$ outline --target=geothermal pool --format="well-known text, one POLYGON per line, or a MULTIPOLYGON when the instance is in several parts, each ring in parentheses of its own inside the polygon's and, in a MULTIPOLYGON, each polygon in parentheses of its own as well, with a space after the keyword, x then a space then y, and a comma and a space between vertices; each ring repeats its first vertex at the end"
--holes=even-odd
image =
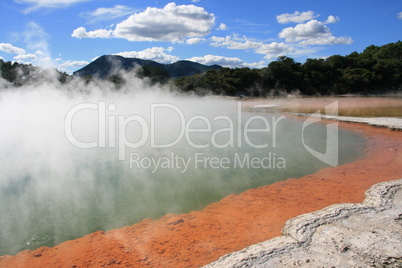
MULTIPOLYGON (((329 166, 307 151, 305 145, 323 154, 327 145, 327 125, 318 123, 312 124, 303 129, 304 121, 279 114, 244 112, 238 102, 221 98, 180 96, 158 88, 146 88, 143 84, 140 91, 117 92, 94 88, 91 92, 75 93, 68 89, 53 89, 48 86, 3 91, 0 96, 0 213, 0 255, 15 254, 25 249, 33 249, 43 246, 53 246, 67 240, 74 239, 98 230, 108 230, 134 224, 146 218, 156 219, 168 213, 185 213, 200 209, 229 195, 290 178, 297 178, 329 166)), ((365 140, 354 133, 339 129, 339 146, 329 139, 330 146, 338 148, 339 164, 353 161, 362 154, 365 140)))

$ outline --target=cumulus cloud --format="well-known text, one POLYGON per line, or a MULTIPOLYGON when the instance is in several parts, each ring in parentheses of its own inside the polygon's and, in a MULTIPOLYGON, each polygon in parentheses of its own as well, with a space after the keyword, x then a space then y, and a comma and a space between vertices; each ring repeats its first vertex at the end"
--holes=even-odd
POLYGON ((81 2, 92 1, 90 0, 14 0, 14 2, 21 4, 26 4, 30 6, 24 10, 25 13, 29 13, 37 10, 43 8, 62 8, 70 6, 74 4, 81 3, 81 2))
POLYGON ((244 63, 244 67, 255 68, 263 68, 267 66, 267 62, 263 60, 263 61, 251 63, 244 63))
POLYGON ((240 58, 234 57, 233 58, 220 56, 214 55, 206 55, 202 57, 194 57, 187 59, 187 60, 200 63, 206 65, 216 65, 214 64, 220 65, 226 67, 239 67, 243 66, 244 62, 240 58))
POLYGON ((204 38, 189 38, 191 39, 187 39, 186 42, 188 44, 193 45, 198 44, 202 42, 204 42, 207 40, 204 38))
POLYGON ((298 24, 294 27, 289 27, 284 29, 279 33, 279 37, 284 39, 288 42, 300 42, 301 45, 319 45, 342 44, 348 44, 352 43, 352 39, 349 37, 334 37, 331 32, 329 28, 322 22, 316 20, 312 20, 304 24, 298 24))
POLYGON ((131 41, 161 41, 180 42, 187 38, 201 37, 210 33, 215 21, 214 15, 207 12, 201 7, 199 7, 192 5, 180 5, 178 6, 174 3, 170 3, 161 9, 148 7, 145 11, 132 15, 126 20, 116 25, 115 34, 116 37, 124 38, 131 41))
POLYGON ((71 36, 79 39, 86 38, 111 38, 113 33, 113 31, 111 30, 102 29, 91 31, 87 31, 86 28, 82 27, 78 27, 80 28, 75 29, 72 34, 71 36))
POLYGON ((402 12, 399 12, 397 17, 399 17, 397 18, 402 20, 402 12))
POLYGON ((252 49, 256 53, 265 55, 264 58, 269 59, 279 56, 288 54, 294 51, 294 48, 284 43, 280 43, 274 42, 267 44, 267 43, 251 41, 246 39, 241 41, 235 40, 240 38, 230 36, 222 37, 213 36, 211 39, 211 45, 215 47, 225 47, 231 49, 240 49, 245 50, 252 49))
POLYGON ((227 30, 227 25, 223 23, 221 23, 217 29, 218 30, 227 30))
POLYGON ((236 37, 238 36, 228 36, 224 37, 212 36, 211 39, 211 45, 215 47, 226 47, 230 49, 245 49, 243 50, 251 49, 255 49, 261 46, 262 44, 263 43, 251 41, 246 39, 247 40, 241 40, 243 39, 236 37))
POLYGON ((174 3, 170 3, 161 9, 157 8, 149 7, 143 12, 135 13, 125 20, 117 24, 114 30, 99 29, 92 31, 87 31, 84 27, 80 27, 74 30, 72 36, 78 38, 110 38, 110 37, 126 39, 130 41, 156 41, 179 42, 185 42, 185 39, 201 37, 209 34, 215 22, 215 18, 214 14, 208 13, 204 8, 191 5, 177 5, 174 3))
POLYGON ((24 54, 27 52, 23 49, 18 47, 13 46, 12 44, 6 43, 0 43, 0 51, 3 51, 12 54, 24 54))
POLYGON ((63 61, 60 65, 59 63, 59 67, 64 68, 77 68, 82 67, 90 63, 86 61, 74 61, 66 60, 68 61, 63 61))
POLYGON ((328 24, 332 23, 336 23, 340 21, 340 20, 339 18, 332 15, 328 16, 328 17, 325 23, 328 24))
POLYGON ((294 27, 289 27, 284 29, 279 33, 279 37, 281 38, 285 38, 287 42, 294 42, 309 38, 315 38, 327 35, 330 35, 330 31, 328 27, 321 22, 320 22, 316 20, 312 20, 304 24, 298 24, 294 27))
POLYGON ((236 68, 237 67, 243 67, 260 68, 266 65, 267 64, 263 61, 256 63, 247 63, 240 59, 241 58, 233 57, 228 57, 213 55, 206 55, 202 57, 194 57, 187 59, 187 60, 200 63, 206 65, 216 65, 214 64, 220 65, 224 67, 236 68))
POLYGON ((279 23, 283 24, 292 23, 302 23, 306 21, 311 20, 318 17, 319 15, 312 11, 301 12, 297 11, 292 14, 287 13, 279 15, 276 18, 278 22, 279 23))
POLYGON ((255 50, 256 53, 265 55, 264 58, 269 59, 276 58, 274 57, 282 56, 287 54, 291 54, 295 52, 294 48, 284 43, 273 42, 268 44, 263 44, 255 50))
POLYGON ((114 7, 108 8, 98 8, 93 11, 89 12, 83 13, 83 16, 87 18, 89 21, 89 23, 94 23, 96 22, 110 20, 118 18, 132 14, 135 12, 135 9, 127 6, 121 5, 115 5, 114 7))
POLYGON ((349 37, 345 37, 343 36, 339 37, 331 36, 323 36, 321 37, 320 37, 309 39, 304 40, 299 43, 301 45, 335 45, 339 44, 340 45, 349 44, 353 43, 353 39, 349 37))
POLYGON ((113 55, 119 55, 128 58, 137 58, 151 60, 161 63, 172 63, 177 61, 180 59, 179 57, 167 54, 166 52, 171 52, 173 49, 173 47, 166 48, 160 47, 154 47, 139 51, 129 51, 116 53, 113 55))
POLYGON ((14 57, 14 59, 18 61, 23 61, 30 60, 34 61, 37 60, 37 56, 34 54, 21 54, 14 57))

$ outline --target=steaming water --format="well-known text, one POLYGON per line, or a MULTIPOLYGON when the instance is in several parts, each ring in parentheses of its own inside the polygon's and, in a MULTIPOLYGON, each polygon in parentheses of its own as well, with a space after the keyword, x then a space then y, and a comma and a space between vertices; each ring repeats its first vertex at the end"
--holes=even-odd
MULTIPOLYGON (((257 114, 242 112, 240 125, 237 103, 225 99, 209 97, 203 98, 176 95, 162 88, 150 87, 133 78, 126 88, 118 92, 107 90, 110 86, 106 84, 85 86, 79 83, 63 87, 53 83, 20 89, 4 90, 0 95, 0 213, 0 254, 14 254, 25 249, 34 249, 40 246, 53 246, 64 241, 76 238, 97 230, 107 230, 133 224, 145 218, 158 218, 168 213, 184 213, 199 209, 228 195, 289 178, 297 178, 328 166, 308 153, 302 143, 301 135, 303 121, 287 118, 278 122, 275 139, 271 128, 271 133, 248 133, 249 141, 255 144, 268 144, 267 148, 258 149, 248 146, 242 131, 239 147, 238 131, 244 129, 247 119, 256 115, 266 118, 272 128, 274 120, 281 116, 274 114, 257 114), (124 161, 119 160, 119 150, 110 146, 108 134, 105 148, 81 149, 72 145, 66 138, 64 122, 68 111, 77 104, 87 102, 99 105, 100 100, 116 106, 115 111, 106 110, 106 118, 113 120, 106 124, 107 132, 121 116, 139 115, 150 124, 150 107, 152 103, 172 104, 182 111, 187 124, 195 115, 203 115, 211 121, 210 133, 193 133, 188 136, 194 144, 209 144, 209 148, 195 148, 183 137, 179 143, 169 148, 151 148, 150 139, 140 148, 127 148, 124 161), (130 154, 140 159, 169 159, 171 166, 157 169, 148 166, 149 160, 143 160, 143 166, 134 165, 130 167, 130 154), (213 120, 217 116, 229 116, 233 123, 233 147, 217 148, 211 142, 212 133, 226 128, 214 136, 217 145, 223 145, 231 139, 228 120, 213 120), (204 157, 228 158, 220 168, 215 168, 218 164, 204 161, 204 157), (175 157, 191 161, 186 171, 178 162, 173 164, 175 157), (248 167, 252 158, 256 158, 254 167, 248 167), (248 153, 250 160, 240 167, 248 153), (256 163, 265 157, 264 167, 256 163), (197 153, 200 160, 196 167, 195 160, 197 153)), ((167 144, 180 135, 180 119, 177 112, 166 107, 155 110, 155 136, 157 144, 167 144)), ((87 142, 99 141, 98 124, 99 110, 85 109, 73 116, 72 131, 78 140, 87 142)), ((364 143, 362 138, 353 133, 339 130, 339 154, 340 164, 353 161, 361 154, 364 143)), ((305 129, 305 141, 311 147, 321 152, 325 149, 326 125, 314 124, 305 129)), ((130 142, 140 141, 142 130, 139 123, 131 122, 123 132, 130 142)), ((193 121, 190 127, 207 128, 206 122, 200 119, 193 121)), ((251 121, 249 128, 264 128, 263 120, 251 121)), ((119 136, 116 129, 116 144, 119 136)))

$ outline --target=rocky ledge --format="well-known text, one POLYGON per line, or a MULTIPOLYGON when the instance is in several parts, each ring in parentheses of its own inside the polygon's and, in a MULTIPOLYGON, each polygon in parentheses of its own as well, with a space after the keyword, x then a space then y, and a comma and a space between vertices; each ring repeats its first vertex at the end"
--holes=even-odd
POLYGON ((240 251, 227 254, 216 261, 203 267, 335 267, 402 267, 402 178, 395 181, 380 183, 373 186, 365 193, 366 197, 363 203, 357 204, 337 204, 312 213, 301 215, 288 221, 282 231, 283 236, 250 246, 240 251))
POLYGON ((402 131, 402 118, 390 117, 359 117, 339 116, 325 115, 317 114, 295 113, 290 113, 293 115, 307 117, 307 116, 311 117, 324 118, 322 119, 336 120, 346 122, 365 124, 376 127, 382 127, 392 129, 390 130, 402 131))

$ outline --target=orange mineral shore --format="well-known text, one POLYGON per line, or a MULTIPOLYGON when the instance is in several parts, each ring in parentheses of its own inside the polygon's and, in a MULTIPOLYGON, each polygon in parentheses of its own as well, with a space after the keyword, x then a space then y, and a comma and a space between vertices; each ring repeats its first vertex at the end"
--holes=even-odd
POLYGON ((105 232, 99 231, 74 240, 68 241, 51 248, 43 247, 33 251, 26 250, 14 256, 0 256, 0 267, 148 267, 199 267, 215 260, 225 254, 281 235, 281 230, 287 220, 301 214, 312 212, 337 203, 357 203, 363 201, 365 191, 375 183, 402 178, 402 133, 386 129, 354 124, 339 123, 340 127, 359 132, 367 139, 367 147, 363 156, 355 162, 332 168, 326 168, 316 173, 297 179, 291 179, 255 189, 248 190, 238 195, 231 195, 216 203, 210 205, 203 210, 181 215, 167 215, 157 220, 146 219, 135 225, 105 232))

